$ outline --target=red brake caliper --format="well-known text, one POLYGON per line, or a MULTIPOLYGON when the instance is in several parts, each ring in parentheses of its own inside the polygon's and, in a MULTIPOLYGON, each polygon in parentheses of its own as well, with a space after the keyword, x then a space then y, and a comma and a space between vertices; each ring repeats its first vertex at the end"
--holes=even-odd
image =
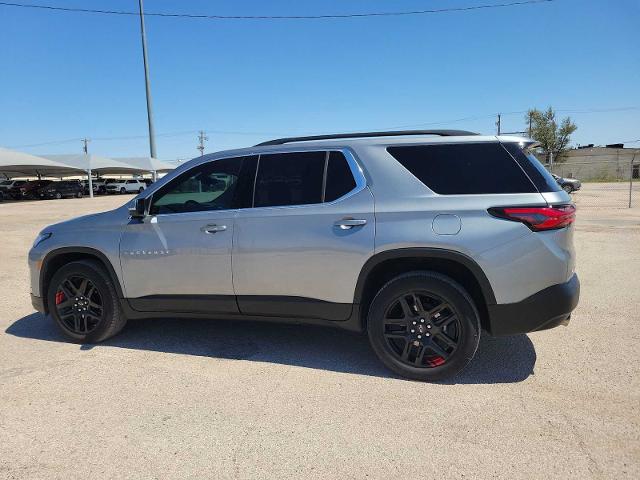
POLYGON ((60 291, 57 291, 55 297, 55 304, 58 305, 62 303, 65 299, 65 295, 64 292, 60 291))
POLYGON ((429 357, 427 360, 428 366, 433 367, 439 366, 444 364, 445 362, 444 358, 440 356, 432 356, 434 357, 429 357))

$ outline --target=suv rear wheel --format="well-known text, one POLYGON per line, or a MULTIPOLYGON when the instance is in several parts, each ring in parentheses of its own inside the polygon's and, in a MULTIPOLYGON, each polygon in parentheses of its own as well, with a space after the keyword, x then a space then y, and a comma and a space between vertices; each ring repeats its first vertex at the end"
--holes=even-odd
POLYGON ((460 285, 447 276, 433 272, 411 272, 394 278, 381 288, 371 304, 368 315, 368 333, 371 344, 376 354, 387 367, 399 375, 417 380, 436 381, 455 375, 468 364, 476 352, 480 337, 480 324, 478 312, 470 296, 460 285))
POLYGON ((59 328, 71 339, 79 343, 96 343, 104 340, 118 333, 126 325, 126 319, 120 310, 117 293, 109 275, 99 263, 91 260, 83 260, 69 263, 58 270, 53 276, 49 285, 47 300, 51 314, 59 328))

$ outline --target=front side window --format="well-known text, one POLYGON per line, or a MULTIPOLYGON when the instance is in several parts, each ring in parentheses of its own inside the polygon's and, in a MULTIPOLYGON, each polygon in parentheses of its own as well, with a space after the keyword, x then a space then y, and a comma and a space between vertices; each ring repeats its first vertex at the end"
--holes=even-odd
POLYGON ((194 168, 178 176, 153 195, 150 214, 161 214, 182 213, 202 211, 221 210, 234 208, 234 198, 241 168, 243 163, 242 158, 231 158, 212 161, 194 168))
POLYGON ((322 202, 323 181, 326 157, 326 152, 291 152, 293 153, 268 154, 260 156, 254 194, 254 207, 262 207, 296 205, 313 204, 322 202))

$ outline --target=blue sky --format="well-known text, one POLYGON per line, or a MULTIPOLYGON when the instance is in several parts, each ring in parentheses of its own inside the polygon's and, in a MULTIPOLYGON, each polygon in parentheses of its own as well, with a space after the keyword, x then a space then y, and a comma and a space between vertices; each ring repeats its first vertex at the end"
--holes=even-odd
MULTIPOLYGON (((551 105, 579 124, 573 143, 608 143, 640 139, 640 2, 636 0, 557 0, 551 3, 467 12, 415 16, 329 20, 220 21, 160 18, 146 18, 159 159, 196 157, 196 130, 208 131, 207 152, 248 145, 276 136, 395 128, 458 128, 495 133, 495 113, 503 111, 503 132, 524 129, 523 114, 508 114, 534 107, 542 108, 551 105), (609 112, 583 112, 594 109, 617 109, 634 108, 609 112)), ((35 153, 80 152, 79 137, 91 137, 90 151, 109 156, 146 155, 148 151, 145 98, 138 19, 133 16, 113 16, 0 7, 0 145, 35 153), (42 146, 24 146, 59 141, 42 146)), ((304 1, 204 0, 183 1, 145 0, 146 11, 252 15, 348 13, 440 8, 500 3, 506 0, 308 0, 304 1)), ((27 3, 103 9, 137 10, 136 0, 23 0, 27 3)))

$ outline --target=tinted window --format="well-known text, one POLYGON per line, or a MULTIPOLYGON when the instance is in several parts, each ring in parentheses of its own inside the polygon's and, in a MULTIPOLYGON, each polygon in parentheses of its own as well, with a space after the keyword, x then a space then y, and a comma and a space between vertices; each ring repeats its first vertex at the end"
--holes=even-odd
POLYGON ((331 202, 345 195, 356 187, 356 183, 350 168, 346 159, 342 153, 334 151, 330 153, 327 168, 325 193, 324 202, 331 202))
POLYGON ((241 170, 235 193, 235 208, 248 208, 252 207, 253 197, 253 191, 257 165, 258 157, 256 154, 255 156, 243 157, 241 170))
POLYGON ((293 153, 261 155, 259 160, 254 199, 254 207, 294 205, 320 203, 322 199, 322 189, 326 152, 297 152, 293 153))
POLYGON ((535 156, 527 150, 523 150, 516 143, 506 143, 504 146, 523 169, 540 192, 547 192, 560 191, 561 188, 555 179, 559 177, 549 173, 535 156))
POLYGON ((232 158, 213 161, 194 168, 182 174, 163 187, 158 193, 153 196, 153 202, 150 210, 151 214, 183 213, 190 212, 229 209, 234 207, 234 196, 239 174, 242 164, 242 158, 232 158))
POLYGON ((436 193, 448 195, 455 194, 528 193, 537 191, 520 167, 499 143, 479 143, 477 144, 456 144, 389 147, 388 152, 424 184, 436 193))

